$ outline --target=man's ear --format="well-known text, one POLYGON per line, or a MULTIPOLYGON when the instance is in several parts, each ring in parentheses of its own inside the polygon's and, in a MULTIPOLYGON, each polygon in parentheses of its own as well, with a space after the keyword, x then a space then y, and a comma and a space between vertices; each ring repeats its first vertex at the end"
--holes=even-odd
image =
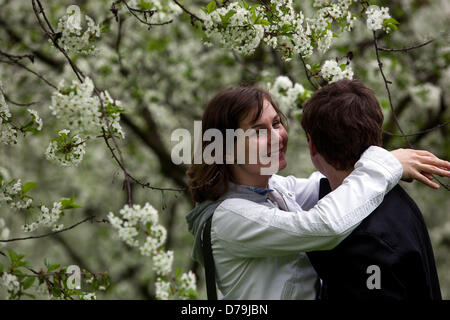
POLYGON ((308 145, 309 147, 311 157, 314 157, 317 153, 317 151, 315 145, 313 143, 311 138, 309 134, 307 134, 308 145))

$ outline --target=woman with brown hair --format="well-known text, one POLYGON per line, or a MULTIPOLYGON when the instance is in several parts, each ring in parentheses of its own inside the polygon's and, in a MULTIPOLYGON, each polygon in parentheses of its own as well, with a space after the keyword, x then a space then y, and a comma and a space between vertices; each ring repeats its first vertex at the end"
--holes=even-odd
MULTIPOLYGON (((215 156, 223 155, 222 161, 192 164, 188 171, 190 190, 196 206, 187 216, 189 229, 194 235, 193 258, 214 268, 209 278, 208 297, 213 298, 216 290, 210 278, 214 278, 224 299, 314 299, 316 295, 317 276, 304 251, 333 249, 367 216, 383 201, 383 196, 396 185, 402 176, 406 179, 416 179, 434 187, 427 174, 450 175, 443 168, 450 169, 450 164, 425 151, 402 149, 389 152, 380 147, 372 146, 367 149, 356 163, 353 171, 339 187, 318 202, 319 182, 323 176, 316 171, 307 179, 301 179, 291 176, 285 177, 275 174, 262 174, 263 169, 272 166, 260 157, 256 163, 249 161, 251 151, 256 148, 267 150, 267 154, 276 165, 276 172, 287 166, 285 155, 287 150, 288 135, 286 129, 286 119, 268 92, 256 87, 237 87, 221 91, 209 101, 202 118, 202 134, 211 128, 225 136, 228 129, 246 131, 244 150, 237 150, 235 146, 222 143, 222 150, 214 149, 215 156), (244 156, 245 162, 236 161, 236 156, 244 156)), ((214 141, 203 140, 200 152, 204 152, 214 141)))

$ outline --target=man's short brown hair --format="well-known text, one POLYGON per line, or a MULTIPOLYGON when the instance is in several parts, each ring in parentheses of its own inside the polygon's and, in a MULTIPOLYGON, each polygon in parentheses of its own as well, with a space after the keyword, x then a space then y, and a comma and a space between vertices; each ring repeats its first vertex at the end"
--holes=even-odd
POLYGON ((325 86, 316 91, 308 101, 303 105, 302 127, 309 136, 317 150, 329 164, 338 170, 347 170, 352 169, 364 151, 371 145, 382 146, 382 134, 383 114, 373 91, 358 80, 341 80, 325 86))

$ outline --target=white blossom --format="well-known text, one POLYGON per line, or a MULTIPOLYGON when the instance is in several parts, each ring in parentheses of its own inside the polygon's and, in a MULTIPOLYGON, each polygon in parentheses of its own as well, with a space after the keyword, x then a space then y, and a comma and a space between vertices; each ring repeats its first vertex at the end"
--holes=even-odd
POLYGON ((80 300, 96 300, 96 296, 95 293, 85 293, 80 295, 79 294, 80 300))
POLYGON ((5 272, 3 272, 3 274, 1 278, 0 279, 0 285, 4 287, 7 291, 12 293, 19 290, 20 288, 20 284, 16 276, 12 274, 5 272))
POLYGON ((119 212, 119 216, 115 216, 111 211, 107 217, 111 224, 118 232, 120 239, 133 247, 141 247, 139 249, 142 255, 149 256, 156 254, 158 248, 162 246, 166 239, 167 232, 163 226, 158 223, 158 214, 156 209, 147 202, 143 207, 137 204, 136 204, 131 207, 126 204, 119 212), (138 239, 139 231, 140 228, 146 230, 147 234, 145 242, 141 245, 138 239))
POLYGON ((389 8, 385 7, 381 7, 381 8, 375 5, 372 5, 368 7, 366 11, 367 19, 366 23, 368 28, 373 31, 375 31, 379 30, 383 28, 383 24, 385 19, 389 19, 391 17, 389 13, 389 8))
POLYGON ((36 220, 31 223, 22 226, 22 230, 25 232, 32 232, 41 227, 53 227, 53 231, 57 231, 62 229, 64 225, 54 226, 62 216, 62 210, 63 206, 61 202, 53 202, 53 206, 51 210, 44 205, 40 206, 40 211, 36 220))
POLYGON ((33 120, 37 125, 37 126, 36 130, 41 131, 43 124, 42 120, 39 115, 37 111, 32 109, 27 109, 27 110, 32 116, 33 120))
POLYGON ((277 102, 282 112, 286 113, 290 110, 296 108, 297 102, 301 96, 305 93, 304 87, 300 84, 296 83, 294 84, 288 77, 284 76, 278 76, 273 83, 268 83, 269 92, 271 93, 277 102))
POLYGON ((46 150, 45 154, 47 159, 58 163, 63 166, 78 166, 81 162, 86 151, 86 143, 82 140, 80 136, 76 135, 72 137, 69 136, 70 130, 65 129, 59 131, 58 134, 60 137, 50 142, 50 143, 46 150))
POLYGON ((327 30, 324 36, 319 39, 318 44, 318 51, 321 53, 325 53, 331 46, 333 38, 333 33, 331 30, 327 30))
POLYGON ((155 282, 156 290, 156 298, 160 300, 165 300, 169 299, 170 293, 170 283, 166 281, 165 281, 158 277, 156 283, 155 282))
POLYGON ((33 199, 22 194, 22 186, 21 179, 14 179, 9 182, 2 180, 0 187, 0 202, 6 202, 11 208, 19 210, 20 209, 26 209, 30 207, 33 199))
POLYGON ((13 144, 17 144, 17 131, 14 127, 10 122, 11 114, 8 106, 3 95, 2 83, 0 81, 0 143, 8 145, 13 144))
POLYGON ((191 271, 187 272, 189 273, 183 273, 180 278, 178 284, 179 285, 180 297, 183 299, 189 298, 189 295, 188 295, 190 291, 197 291, 195 274, 191 271))
POLYGON ((86 15, 85 16, 86 25, 83 29, 80 24, 81 16, 80 12, 74 10, 60 18, 57 26, 56 33, 60 35, 57 41, 59 46, 60 46, 66 51, 70 53, 75 53, 87 55, 96 55, 98 52, 95 47, 94 42, 95 38, 100 38, 100 26, 96 24, 93 19, 86 15))
MULTIPOLYGON (((52 94, 52 105, 49 107, 55 117, 61 121, 64 126, 82 138, 92 138, 102 133, 102 128, 106 131, 108 131, 99 99, 94 93, 94 85, 91 79, 86 77, 82 83, 78 81, 74 80, 71 86, 65 87, 64 80, 59 83, 58 90, 52 94)), ((109 123, 114 134, 118 134, 124 139, 124 133, 120 125, 120 113, 122 109, 120 101, 114 101, 106 91, 99 94, 103 101, 103 105, 106 110, 109 123)))
POLYGON ((320 72, 323 78, 329 82, 330 83, 340 80, 345 79, 353 79, 353 73, 352 69, 349 65, 345 65, 345 68, 342 70, 341 68, 335 60, 327 60, 323 65, 320 72))
POLYGON ((168 250, 170 251, 160 251, 155 255, 152 258, 153 266, 153 270, 159 275, 167 275, 172 271, 173 255, 173 251, 168 250))

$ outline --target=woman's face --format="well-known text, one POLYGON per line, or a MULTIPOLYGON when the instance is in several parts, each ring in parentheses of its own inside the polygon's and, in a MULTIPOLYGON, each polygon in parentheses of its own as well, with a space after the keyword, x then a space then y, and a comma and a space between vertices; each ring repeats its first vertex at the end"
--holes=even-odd
POLYGON ((263 110, 259 119, 252 121, 254 117, 254 113, 250 113, 246 118, 241 121, 240 127, 244 132, 249 129, 253 129, 254 133, 245 140, 245 164, 234 164, 239 167, 237 172, 247 176, 256 175, 267 175, 275 173, 285 168, 287 164, 285 154, 287 150, 288 135, 281 121, 280 117, 269 101, 264 99, 263 110), (250 154, 257 154, 257 161, 250 161, 250 154), (261 157, 261 155, 266 155, 270 158, 265 157, 261 157), (265 168, 267 173, 263 173, 265 168))

